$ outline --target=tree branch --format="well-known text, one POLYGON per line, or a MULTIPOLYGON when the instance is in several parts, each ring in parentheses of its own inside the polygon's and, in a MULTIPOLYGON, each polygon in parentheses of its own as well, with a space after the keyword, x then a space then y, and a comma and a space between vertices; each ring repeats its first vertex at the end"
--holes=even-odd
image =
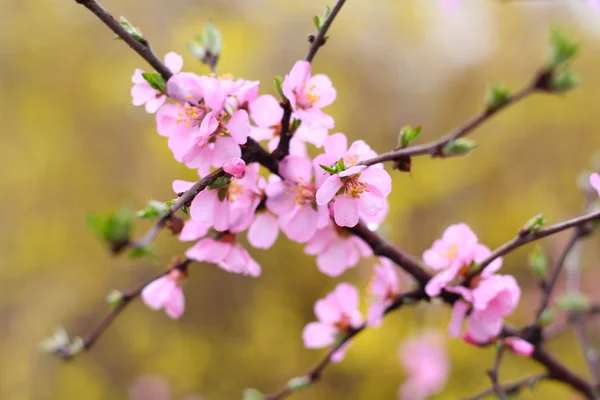
MULTIPOLYGON (((83 337, 83 350, 89 350, 96 342, 99 338, 128 305, 139 296, 144 288, 152 282, 166 275, 174 269, 186 270, 191 260, 188 259, 182 260, 175 258, 169 268, 154 276, 132 290, 122 292, 122 297, 118 304, 101 320, 99 324, 83 337)), ((59 357, 65 360, 72 359, 76 354, 71 351, 68 347, 63 347, 56 350, 55 354, 59 357)))
MULTIPOLYGON (((335 346, 328 350, 327 354, 311 369, 303 376, 309 380, 307 381, 311 384, 319 380, 324 370, 331 362, 332 355, 351 339, 367 328, 367 322, 353 330, 341 340, 337 342, 335 346)), ((427 297, 423 290, 417 290, 400 295, 385 311, 385 315, 401 307, 406 304, 421 300, 427 298, 427 297)), ((267 400, 281 400, 293 394, 294 390, 287 386, 277 394, 265 396, 267 400)))
POLYGON ((324 45, 326 41, 325 36, 328 30, 339 12, 344 4, 346 0, 338 0, 337 2, 331 11, 328 17, 321 27, 317 35, 311 40, 311 45, 305 58, 306 61, 311 62, 314 58, 320 47, 324 45))
POLYGON ((149 42, 145 39, 138 40, 128 33, 126 29, 105 9, 95 0, 74 0, 79 4, 83 5, 95 15, 107 26, 143 58, 167 81, 172 77, 172 73, 161 60, 156 55, 151 48, 149 42))
POLYGON ((359 165, 364 165, 368 166, 387 161, 394 161, 412 156, 425 155, 430 155, 433 157, 442 157, 444 147, 449 143, 454 140, 465 136, 500 111, 515 103, 540 90, 538 85, 539 77, 528 86, 517 93, 505 102, 496 107, 484 110, 483 112, 469 120, 458 128, 448 133, 438 140, 421 145, 390 151, 373 158, 360 162, 359 165))
POLYGON ((500 365, 501 365, 502 358, 504 351, 504 346, 501 344, 497 346, 496 356, 494 363, 493 368, 488 370, 487 373, 490 378, 491 382, 492 382, 493 390, 496 394, 501 400, 508 400, 507 393, 499 383, 498 378, 500 365))
MULTIPOLYGON (((540 381, 548 379, 548 377, 546 373, 542 374, 534 375, 524 379, 515 382, 502 385, 501 388, 506 394, 517 394, 524 388, 533 386, 535 384, 540 381)), ((492 395, 495 393, 495 389, 492 388, 472 396, 464 399, 465 400, 480 400, 492 395)))

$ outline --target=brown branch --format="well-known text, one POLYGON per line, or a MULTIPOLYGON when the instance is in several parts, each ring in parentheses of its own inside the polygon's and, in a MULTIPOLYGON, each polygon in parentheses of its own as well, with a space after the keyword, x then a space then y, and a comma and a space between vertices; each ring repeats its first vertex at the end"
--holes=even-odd
POLYGON ((493 386, 493 390, 498 397, 502 400, 508 400, 507 393, 499 383, 498 378, 500 365, 501 365, 502 358, 504 351, 504 347, 501 343, 497 348, 496 355, 493 367, 487 371, 488 376, 489 376, 493 386))
POLYGON ((149 42, 145 39, 138 40, 130 34, 127 31, 107 10, 95 0, 74 0, 79 4, 83 5, 95 15, 107 26, 145 60, 167 81, 172 77, 172 73, 160 59, 156 55, 151 48, 149 42))
MULTIPOLYGON (((174 269, 186 270, 191 260, 187 259, 183 261, 177 258, 173 260, 171 267, 152 277, 135 288, 127 291, 122 292, 122 297, 116 306, 101 320, 99 324, 83 337, 83 350, 89 350, 96 342, 99 338, 128 305, 139 296, 144 288, 152 282, 166 275, 174 269)), ((76 355, 67 346, 55 350, 55 354, 59 357, 65 360, 71 359, 76 355)))
MULTIPOLYGON (((348 333, 343 339, 336 343, 336 345, 328 350, 327 354, 312 368, 304 375, 310 385, 320 379, 324 370, 331 362, 332 355, 351 339, 367 328, 366 321, 364 324, 348 333)), ((385 311, 385 315, 407 304, 427 298, 427 297, 423 290, 417 290, 400 295, 385 311)), ((293 394, 294 391, 287 386, 277 394, 265 396, 267 400, 280 400, 293 394)))
POLYGON ((535 241, 571 228, 586 224, 586 223, 600 218, 600 211, 596 211, 585 215, 561 222, 535 232, 526 232, 522 231, 513 239, 507 242, 493 251, 485 260, 480 263, 479 272, 497 258, 502 256, 528 243, 535 241))
MULTIPOLYGON (((540 381, 548 379, 548 377, 546 373, 542 374, 534 375, 524 379, 511 383, 501 385, 501 389, 507 394, 517 394, 523 389, 531 386, 535 384, 540 381)), ((480 400, 492 395, 495 393, 495 389, 492 388, 472 396, 464 399, 465 400, 480 400)))
POLYGON ((311 40, 311 45, 305 58, 306 61, 311 62, 314 58, 320 47, 324 45, 326 41, 325 36, 328 30, 339 12, 344 4, 346 0, 338 0, 337 2, 331 11, 328 17, 321 27, 319 31, 315 37, 311 40))

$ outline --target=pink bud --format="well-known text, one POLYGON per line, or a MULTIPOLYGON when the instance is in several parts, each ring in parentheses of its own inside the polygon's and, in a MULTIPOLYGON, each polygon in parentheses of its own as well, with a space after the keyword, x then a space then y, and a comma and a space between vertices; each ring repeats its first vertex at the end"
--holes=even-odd
POLYGON ((532 344, 524 340, 517 337, 507 337, 504 342, 507 347, 511 348, 513 352, 519 355, 528 357, 532 355, 535 349, 532 344))
POLYGON ((244 177, 246 170, 246 164, 243 160, 239 158, 234 157, 226 160, 223 166, 224 171, 238 179, 240 179, 244 177))

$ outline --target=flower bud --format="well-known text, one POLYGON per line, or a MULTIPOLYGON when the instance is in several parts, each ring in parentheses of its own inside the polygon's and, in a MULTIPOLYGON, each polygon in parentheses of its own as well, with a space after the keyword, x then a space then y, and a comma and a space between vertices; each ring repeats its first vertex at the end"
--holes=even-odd
POLYGON ((242 159, 233 157, 235 158, 230 158, 224 163, 223 168, 224 171, 238 179, 240 179, 244 177, 246 170, 246 163, 242 159))
POLYGON ((533 345, 525 340, 517 337, 509 337, 505 339, 504 344, 514 352, 515 354, 528 357, 532 355, 535 349, 533 345))

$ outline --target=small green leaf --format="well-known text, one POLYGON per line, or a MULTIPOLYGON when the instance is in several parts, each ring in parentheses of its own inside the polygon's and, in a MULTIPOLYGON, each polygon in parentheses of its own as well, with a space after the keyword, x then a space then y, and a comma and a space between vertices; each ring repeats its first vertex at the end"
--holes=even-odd
POLYGON ((289 380, 287 384, 287 387, 289 391, 294 392, 303 390, 308 388, 311 384, 312 383, 310 377, 306 376, 301 376, 299 377, 295 377, 289 380))
MULTIPOLYGON (((139 41, 143 41, 144 39, 142 32, 137 28, 130 23, 124 16, 120 16, 119 23, 124 27, 127 32, 137 40, 139 41)), ((113 39, 118 40, 122 40, 122 38, 118 36, 117 36, 113 39)))
POLYGON ((339 159, 335 165, 336 171, 338 173, 343 171, 347 169, 346 168, 345 163, 343 157, 339 159))
POLYGON ((555 314, 553 310, 549 308, 547 308, 543 310, 538 319, 538 321, 542 327, 544 327, 548 326, 553 322, 555 314))
POLYGON ((563 93, 573 89, 579 85, 579 79, 569 68, 565 68, 556 72, 553 76, 551 85, 551 89, 559 93, 563 93))
POLYGON ((129 257, 132 258, 139 258, 146 257, 150 260, 153 261, 157 261, 158 257, 153 249, 151 245, 144 245, 146 246, 136 247, 132 248, 129 253, 129 257))
POLYGON ((205 25, 204 32, 202 39, 202 43, 206 52, 209 52, 213 55, 218 57, 221 53, 222 49, 222 38, 221 34, 219 30, 214 23, 209 22, 205 25))
POLYGON ((232 181, 232 177, 229 175, 225 175, 227 176, 221 176, 216 179, 210 186, 209 184, 209 189, 213 190, 220 189, 221 189, 227 186, 232 181))
POLYGON ((224 188, 218 190, 218 197, 221 202, 228 198, 228 190, 224 188))
POLYGON ((591 302, 586 296, 581 293, 567 293, 560 296, 556 302, 559 308, 565 311, 574 312, 584 312, 589 310, 591 306, 591 302))
POLYGON ((333 174, 337 173, 337 169, 323 164, 320 164, 320 167, 327 172, 331 174, 333 174))
POLYGON ((546 222, 545 218, 543 214, 538 214, 528 220, 524 227, 524 230, 529 233, 537 232, 541 230, 542 228, 546 223, 546 222))
POLYGON ((114 309, 120 304, 123 299, 123 292, 118 290, 112 290, 106 297, 106 301, 110 308, 114 309))
POLYGON ((545 279, 547 274, 548 258, 544 250, 541 246, 536 246, 533 250, 528 257, 528 264, 531 269, 535 275, 541 279, 545 279))
POLYGON ((202 45, 195 42, 191 42, 187 44, 188 49, 196 59, 202 61, 206 56, 206 52, 203 46, 202 45))
POLYGON ((487 97, 486 102, 487 111, 495 109, 503 105, 510 100, 511 96, 512 96, 510 90, 504 86, 493 86, 490 90, 487 97))
POLYGON ((282 86, 283 84, 283 78, 280 76, 275 76, 274 78, 274 82, 275 88, 278 94, 283 101, 287 101, 287 100, 283 92, 282 86))
POLYGON ((114 245, 119 245, 128 242, 132 227, 134 214, 130 208, 124 207, 115 213, 107 215, 94 214, 94 213, 88 215, 87 220, 88 227, 96 233, 98 237, 114 245))
POLYGON ((266 398, 264 394, 257 390, 252 388, 248 388, 244 390, 243 396, 243 400, 266 400, 266 398))
POLYGON ((148 73, 144 72, 143 74, 142 72, 142 76, 150 85, 150 86, 156 90, 158 90, 162 93, 166 93, 167 92, 167 88, 166 83, 164 79, 160 74, 156 73, 148 73))
POLYGON ((324 12, 321 16, 314 16, 313 21, 317 30, 321 30, 323 25, 329 16, 330 16, 331 10, 329 6, 326 6, 326 8, 324 12))
POLYGON ((409 125, 403 127, 399 135, 398 142, 398 147, 403 148, 407 147, 410 143, 412 141, 416 139, 422 130, 422 126, 418 126, 414 128, 409 125))
POLYGON ((549 67, 551 69, 555 69, 560 67, 572 59, 576 54, 580 46, 569 39, 559 30, 552 30, 550 44, 549 67))
POLYGON ((473 140, 465 138, 459 138, 448 142, 444 148, 443 147, 442 154, 445 156, 454 156, 463 155, 468 153, 475 148, 476 148, 476 144, 473 140))
POLYGON ((147 205, 144 209, 137 211, 136 215, 140 218, 145 219, 154 219, 162 217, 169 212, 169 204, 154 200, 149 200, 147 205))
POLYGON ((42 340, 39 346, 40 351, 48 353, 52 353, 59 349, 64 348, 69 345, 70 341, 67 331, 62 327, 58 327, 53 334, 46 338, 42 340))
POLYGON ((298 128, 301 124, 301 120, 299 119, 294 119, 291 126, 290 131, 292 134, 295 133, 298 128))

